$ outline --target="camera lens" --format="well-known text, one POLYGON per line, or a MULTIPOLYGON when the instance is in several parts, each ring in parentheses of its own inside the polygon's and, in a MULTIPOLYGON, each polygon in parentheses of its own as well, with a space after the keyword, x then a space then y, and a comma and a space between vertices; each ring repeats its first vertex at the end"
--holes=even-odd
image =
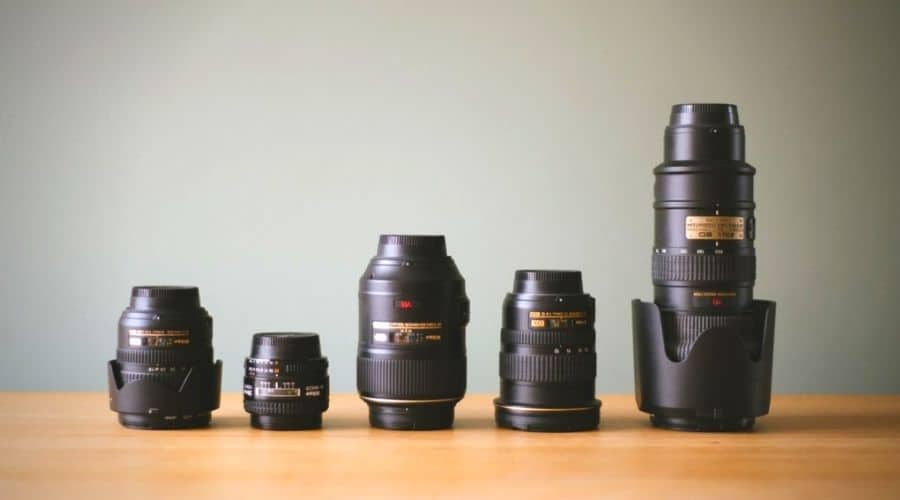
POLYGON ((655 169, 655 244, 652 266, 655 302, 662 309, 666 350, 670 358, 677 361, 684 360, 701 334, 712 327, 734 327, 740 331, 747 347, 755 357, 759 351, 759 338, 753 338, 752 317, 749 310, 752 301, 755 275, 753 176, 756 170, 744 161, 744 130, 738 120, 737 107, 727 104, 681 104, 673 107, 665 138, 665 162, 655 169))
POLYGON ((498 426, 529 431, 577 431, 594 429, 598 426, 600 402, 595 399, 596 361, 594 319, 595 313, 594 298, 583 292, 581 273, 577 271, 520 270, 515 273, 514 290, 506 296, 503 306, 503 324, 501 332, 500 373, 501 382, 500 397, 495 400, 495 418, 498 426))
POLYGON ((110 408, 118 412, 120 423, 129 427, 154 429, 200 427, 210 424, 211 411, 219 407, 221 372, 221 361, 213 363, 212 332, 212 319, 200 303, 197 287, 139 286, 132 289, 130 305, 121 315, 118 328, 118 346, 116 359, 109 363, 110 408))
POLYGON ((329 401, 329 381, 327 373, 328 361, 321 354, 319 335, 313 333, 258 333, 253 336, 250 356, 245 361, 244 394, 244 409, 251 414, 251 426, 268 430, 292 430, 321 428, 322 423, 322 413, 327 410, 329 401))
POLYGON ((376 256, 372 258, 360 280, 359 297, 359 345, 357 365, 357 386, 362 399, 368 404, 370 424, 375 427, 390 429, 438 429, 452 427, 455 405, 464 395, 466 384, 465 330, 469 320, 469 302, 465 292, 465 283, 452 258, 447 254, 444 236, 381 235, 376 256))
MULTIPOLYGON (((753 296, 756 267, 754 243, 756 228, 753 194, 754 168, 745 162, 744 130, 739 121, 736 106, 728 104, 681 104, 673 106, 664 137, 664 162, 655 168, 655 240, 652 261, 652 280, 666 357, 680 365, 664 368, 673 374, 658 389, 645 382, 643 409, 651 413, 651 422, 660 427, 697 430, 734 430, 748 428, 754 423, 753 413, 764 414, 768 406, 768 397, 756 397, 769 391, 763 381, 765 372, 758 363, 763 345, 763 326, 753 296), (733 353, 731 338, 737 349, 745 350, 728 369, 719 366, 733 353), (701 353, 695 352, 701 337, 709 337, 701 353), (712 388, 704 381, 715 377, 718 386, 712 388)), ((662 377, 664 363, 658 362, 643 372, 647 380, 662 377)))

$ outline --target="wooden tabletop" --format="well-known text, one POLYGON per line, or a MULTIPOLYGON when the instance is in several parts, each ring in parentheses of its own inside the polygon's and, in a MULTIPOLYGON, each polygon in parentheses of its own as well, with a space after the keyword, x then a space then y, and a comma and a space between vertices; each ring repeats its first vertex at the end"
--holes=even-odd
POLYGON ((122 428, 108 407, 106 393, 0 393, 0 498, 34 498, 115 497, 119 499, 181 497, 257 498, 294 497, 555 497, 563 499, 589 497, 713 497, 900 498, 900 396, 775 396, 770 416, 759 419, 752 433, 720 434, 676 432, 651 428, 645 415, 638 412, 632 395, 604 396, 599 431, 564 434, 524 433, 494 427, 491 395, 469 395, 458 405, 456 428, 445 431, 387 431, 368 428, 366 406, 354 395, 333 395, 323 430, 283 432, 251 430, 238 393, 223 395, 223 407, 215 412, 210 429, 177 431, 142 431, 122 428))

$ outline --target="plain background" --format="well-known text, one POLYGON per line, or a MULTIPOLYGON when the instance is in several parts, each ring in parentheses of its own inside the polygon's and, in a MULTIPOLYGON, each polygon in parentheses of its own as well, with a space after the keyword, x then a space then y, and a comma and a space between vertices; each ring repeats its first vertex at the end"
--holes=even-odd
POLYGON ((597 298, 598 393, 632 391, 631 298, 651 298, 652 168, 662 160, 662 135, 672 103, 732 101, 747 129, 747 159, 757 167, 758 269, 756 296, 778 301, 774 389, 778 392, 900 392, 900 258, 900 166, 896 160, 900 131, 900 3, 843 1, 671 2, 324 2, 320 3, 66 2, 0 3, 0 266, 0 322, 3 338, 0 390, 104 390, 106 361, 114 356, 116 323, 134 284, 199 285, 203 303, 215 318, 214 346, 225 364, 224 389, 238 391, 251 333, 262 330, 307 330, 321 333, 335 391, 354 391, 358 280, 382 232, 442 233, 467 282, 473 312, 468 337, 470 391, 497 392, 500 305, 518 267, 582 269, 587 290, 597 298))

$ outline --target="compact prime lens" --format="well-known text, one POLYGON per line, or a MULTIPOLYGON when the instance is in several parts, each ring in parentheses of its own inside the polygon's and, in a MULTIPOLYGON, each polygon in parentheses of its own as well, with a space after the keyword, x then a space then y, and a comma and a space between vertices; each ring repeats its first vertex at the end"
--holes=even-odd
POLYGON ((253 336, 250 356, 245 361, 244 392, 244 409, 251 414, 251 426, 268 430, 285 430, 316 429, 322 427, 322 413, 327 410, 329 401, 329 379, 327 374, 328 360, 322 357, 319 336, 314 333, 258 333, 253 336))
POLYGON ((452 258, 447 254, 444 236, 381 235, 378 250, 360 279, 359 298, 359 344, 357 364, 357 385, 361 398, 368 404, 370 424, 375 427, 390 429, 439 429, 452 427, 455 405, 464 395, 466 383, 465 329, 469 320, 469 301, 465 292, 465 283, 452 258))
POLYGON ((140 286, 132 288, 130 305, 121 315, 118 328, 118 346, 116 359, 109 363, 110 408, 118 412, 120 424, 129 427, 155 429, 200 427, 210 424, 211 411, 219 407, 221 372, 221 361, 213 362, 212 333, 212 318, 200 304, 199 293, 196 287, 140 286))
POLYGON ((577 431, 594 429, 598 426, 600 402, 595 397, 596 358, 594 321, 595 315, 595 299, 583 291, 581 273, 577 271, 535 270, 520 270, 515 273, 513 292, 506 295, 503 306, 503 325, 501 331, 500 374, 501 382, 500 397, 495 400, 495 418, 498 426, 529 431, 577 431))
POLYGON ((734 104, 681 104, 673 106, 664 137, 664 162, 655 168, 655 239, 652 258, 654 304, 633 301, 635 348, 636 393, 640 409, 651 414, 651 422, 656 426, 676 429, 722 431, 752 428, 756 416, 767 414, 769 407, 775 303, 753 299, 756 265, 755 247, 756 225, 753 180, 756 169, 745 162, 745 133, 734 104))

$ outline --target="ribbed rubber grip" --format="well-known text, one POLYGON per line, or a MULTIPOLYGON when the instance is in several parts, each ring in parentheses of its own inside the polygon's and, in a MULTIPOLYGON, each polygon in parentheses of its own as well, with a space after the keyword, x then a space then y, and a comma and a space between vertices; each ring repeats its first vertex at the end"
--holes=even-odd
POLYGON ((328 407, 328 396, 327 393, 321 397, 296 399, 289 401, 281 401, 254 399, 244 401, 244 409, 249 413, 273 416, 288 416, 314 412, 324 412, 328 407))
POLYGON ((589 345, 593 346, 595 342, 595 333, 593 329, 589 330, 519 330, 501 329, 501 343, 524 345, 542 345, 546 346, 563 345, 589 345))
POLYGON ((592 353, 552 355, 514 354, 500 352, 500 378, 520 382, 545 383, 569 383, 579 381, 593 381, 596 375, 596 354, 592 353))
POLYGON ((662 317, 663 322, 664 342, 668 358, 678 361, 685 359, 690 352, 694 344, 705 331, 714 328, 733 326, 738 329, 741 339, 751 355, 755 359, 759 355, 761 343, 753 327, 751 314, 736 315, 683 313, 664 313, 662 317))
POLYGON ((755 280, 756 272, 756 260, 754 255, 709 255, 685 254, 681 255, 665 254, 654 254, 652 261, 652 278, 655 283, 677 281, 728 281, 751 282, 755 280))
POLYGON ((396 399, 415 398, 431 399, 436 398, 460 397, 464 394, 466 385, 466 358, 444 359, 376 359, 360 357, 357 360, 357 384, 359 392, 364 395, 372 395, 396 399))

